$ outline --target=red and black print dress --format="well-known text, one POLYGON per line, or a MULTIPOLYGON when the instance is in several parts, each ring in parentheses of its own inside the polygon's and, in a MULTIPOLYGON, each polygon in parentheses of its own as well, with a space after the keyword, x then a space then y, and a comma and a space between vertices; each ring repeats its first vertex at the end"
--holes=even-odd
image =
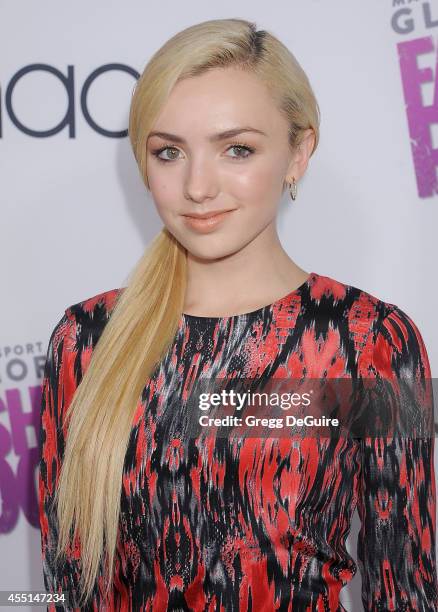
MULTIPOLYGON (((201 317, 183 314, 173 344, 143 390, 134 419, 124 469, 114 587, 109 601, 103 601, 99 579, 86 610, 189 611, 198 612, 345 611, 339 600, 340 589, 359 571, 362 579, 362 599, 365 610, 438 611, 435 541, 436 499, 433 457, 434 437, 401 440, 340 438, 323 443, 316 438, 303 439, 299 445, 283 437, 246 438, 237 450, 222 437, 201 448, 194 439, 184 441, 172 425, 181 413, 178 389, 189 389, 199 377, 307 377, 395 378, 404 376, 430 380, 430 368, 424 342, 414 322, 398 307, 357 288, 313 272, 303 285, 272 304, 249 313, 226 317, 201 317), (345 548, 355 507, 361 520, 356 563, 345 548)), ((57 528, 55 512, 50 504, 61 469, 66 435, 63 419, 122 288, 105 292, 68 307, 50 337, 44 376, 41 412, 39 492, 43 571, 46 591, 75 591, 81 574, 77 554, 58 567, 54 562, 57 528)))

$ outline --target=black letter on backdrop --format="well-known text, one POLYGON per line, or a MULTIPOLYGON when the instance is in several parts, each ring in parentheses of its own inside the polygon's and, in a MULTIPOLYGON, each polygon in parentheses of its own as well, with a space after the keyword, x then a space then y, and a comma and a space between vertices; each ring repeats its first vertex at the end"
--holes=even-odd
POLYGON ((6 90, 5 102, 7 111, 13 124, 27 135, 41 138, 51 136, 59 132, 68 124, 69 126, 69 137, 73 138, 75 134, 74 99, 74 74, 72 65, 68 65, 68 76, 66 77, 58 70, 52 66, 47 64, 31 64, 20 69, 12 78, 6 90), (44 70, 56 76, 64 85, 66 89, 68 97, 68 104, 66 113, 64 118, 58 125, 51 129, 43 131, 39 131, 28 128, 17 119, 12 107, 12 93, 15 86, 19 79, 26 74, 38 70, 44 70))
POLYGON ((117 63, 113 63, 111 64, 107 64, 100 67, 93 71, 86 80, 83 86, 81 94, 81 108, 84 116, 89 125, 98 133, 104 136, 115 138, 121 138, 127 136, 129 130, 113 131, 107 130, 99 126, 92 118, 87 107, 87 95, 92 83, 102 73, 112 70, 120 70, 132 75, 136 80, 140 77, 139 73, 132 68, 126 65, 117 63))

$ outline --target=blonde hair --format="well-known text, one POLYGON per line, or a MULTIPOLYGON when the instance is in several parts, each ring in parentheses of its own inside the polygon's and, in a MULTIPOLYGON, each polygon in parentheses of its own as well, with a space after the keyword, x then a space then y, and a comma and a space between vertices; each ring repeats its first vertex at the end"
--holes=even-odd
MULTIPOLYGON (((154 239, 129 276, 127 286, 121 293, 100 338, 93 351, 92 357, 68 409, 68 433, 58 487, 55 494, 59 527, 57 559, 67 550, 72 529, 79 539, 81 554, 81 596, 87 600, 91 595, 103 561, 105 568, 106 598, 112 585, 118 530, 124 461, 135 411, 146 381, 152 374, 174 339, 183 309, 186 286, 186 250, 164 227, 154 239)), ((150 190, 147 176, 146 145, 148 134, 175 84, 183 79, 200 75, 210 69, 236 67, 252 72, 268 85, 275 102, 288 121, 290 147, 297 147, 305 130, 312 128, 315 138, 312 155, 319 141, 319 108, 307 76, 291 52, 272 34, 243 19, 218 19, 196 24, 176 34, 153 55, 134 87, 129 116, 129 135, 135 158, 146 187, 150 190)))

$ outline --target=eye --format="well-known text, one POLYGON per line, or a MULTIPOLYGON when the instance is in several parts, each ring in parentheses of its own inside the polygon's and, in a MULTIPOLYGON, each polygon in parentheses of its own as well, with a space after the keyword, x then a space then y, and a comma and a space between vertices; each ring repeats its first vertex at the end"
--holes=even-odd
POLYGON ((158 149, 152 151, 152 154, 160 161, 164 162, 168 162, 172 161, 177 158, 176 157, 169 159, 164 158, 160 157, 160 154, 165 151, 169 150, 173 151, 177 151, 179 150, 174 147, 170 146, 165 146, 158 149))
POLYGON ((250 156, 254 151, 254 148, 250 147, 246 145, 242 144, 238 143, 240 144, 235 144, 230 146, 230 147, 226 150, 235 149, 242 151, 246 151, 248 153, 245 155, 237 155, 236 157, 232 156, 232 157, 237 158, 246 158, 250 156))

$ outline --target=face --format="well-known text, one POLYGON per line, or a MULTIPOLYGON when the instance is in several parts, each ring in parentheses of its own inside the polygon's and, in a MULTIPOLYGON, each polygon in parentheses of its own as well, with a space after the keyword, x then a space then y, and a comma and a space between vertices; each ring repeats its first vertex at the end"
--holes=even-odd
POLYGON ((293 156, 288 141, 288 123, 277 108, 265 85, 253 74, 233 68, 211 70, 203 75, 183 80, 176 84, 151 131, 147 144, 147 168, 149 185, 159 215, 166 227, 191 254, 202 259, 217 259, 237 252, 266 232, 273 231, 284 182, 294 176, 297 182, 308 158, 293 156), (190 219, 190 215, 208 213, 212 211, 229 211, 220 217, 203 222, 190 219), (238 130, 242 132, 228 135, 222 133, 238 130))

